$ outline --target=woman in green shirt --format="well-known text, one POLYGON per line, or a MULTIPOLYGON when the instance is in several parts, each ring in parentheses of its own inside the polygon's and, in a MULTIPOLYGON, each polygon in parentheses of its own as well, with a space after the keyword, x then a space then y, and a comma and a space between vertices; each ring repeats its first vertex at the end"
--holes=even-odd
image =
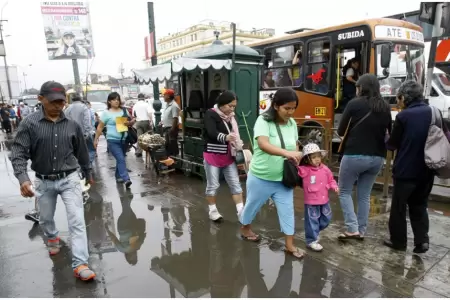
POLYGON ((240 220, 242 225, 241 230, 241 235, 244 240, 257 242, 261 238, 251 230, 251 223, 266 201, 270 198, 275 202, 279 218, 281 229, 285 235, 286 245, 286 252, 298 258, 302 258, 304 254, 301 250, 294 246, 293 239, 295 224, 294 216, 293 193, 294 189, 284 186, 282 182, 283 174, 284 160, 288 159, 298 165, 302 155, 298 148, 298 137, 297 124, 292 117, 298 105, 298 98, 294 90, 290 88, 281 88, 274 94, 270 109, 256 120, 254 131, 254 136, 257 142, 254 146, 254 152, 247 180, 247 193, 246 202, 240 220), (277 130, 276 125, 279 125, 286 149, 281 148, 281 142, 277 130))

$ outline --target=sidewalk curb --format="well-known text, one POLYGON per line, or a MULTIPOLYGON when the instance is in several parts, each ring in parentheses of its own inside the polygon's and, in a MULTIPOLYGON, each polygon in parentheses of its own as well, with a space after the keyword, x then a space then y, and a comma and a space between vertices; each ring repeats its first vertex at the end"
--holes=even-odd
MULTIPOLYGON (((429 201, 439 202, 442 203, 446 203, 450 204, 450 195, 448 196, 446 196, 438 194, 433 194, 433 192, 432 192, 429 197, 429 201)), ((384 185, 381 183, 375 182, 374 187, 377 191, 378 190, 382 191, 384 185)), ((393 184, 389 184, 389 195, 392 195, 393 188, 393 184)))

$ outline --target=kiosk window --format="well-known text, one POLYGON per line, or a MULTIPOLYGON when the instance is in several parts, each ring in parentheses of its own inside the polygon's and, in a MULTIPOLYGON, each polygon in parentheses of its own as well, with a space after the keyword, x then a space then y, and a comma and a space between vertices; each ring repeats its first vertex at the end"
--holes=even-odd
POLYGON ((305 85, 305 89, 309 91, 321 94, 327 94, 329 90, 329 82, 330 74, 329 70, 330 62, 330 43, 328 39, 321 40, 315 41, 308 43, 307 62, 305 85))
POLYGON ((266 89, 281 87, 301 86, 304 77, 300 75, 303 73, 302 63, 303 65, 302 56, 302 52, 303 48, 301 44, 291 45, 268 49, 264 53, 265 57, 264 72, 262 72, 262 87, 266 89))

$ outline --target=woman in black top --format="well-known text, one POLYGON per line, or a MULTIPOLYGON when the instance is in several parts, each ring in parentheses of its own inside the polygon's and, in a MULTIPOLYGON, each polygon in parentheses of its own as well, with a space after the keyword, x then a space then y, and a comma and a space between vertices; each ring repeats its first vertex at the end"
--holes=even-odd
POLYGON ((339 136, 344 136, 347 126, 349 125, 347 135, 345 140, 343 156, 340 167, 339 174, 340 203, 342 208, 347 229, 344 233, 339 236, 340 239, 363 239, 367 226, 370 207, 370 195, 374 182, 382 167, 386 153, 385 141, 386 133, 390 133, 392 121, 389 104, 380 96, 380 87, 377 77, 372 74, 365 74, 359 78, 356 84, 357 92, 357 97, 349 102, 343 114, 338 130, 339 136), (353 186, 357 182, 358 211, 355 215, 352 197, 353 186))

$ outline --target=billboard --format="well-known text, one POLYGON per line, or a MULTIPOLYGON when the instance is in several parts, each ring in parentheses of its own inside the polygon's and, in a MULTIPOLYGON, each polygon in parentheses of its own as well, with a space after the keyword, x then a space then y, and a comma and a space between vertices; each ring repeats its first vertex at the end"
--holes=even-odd
POLYGON ((60 1, 46 1, 41 3, 41 11, 43 19, 47 51, 49 60, 70 59, 88 59, 94 57, 94 50, 89 11, 89 6, 87 1, 76 1, 72 2, 60 1))

